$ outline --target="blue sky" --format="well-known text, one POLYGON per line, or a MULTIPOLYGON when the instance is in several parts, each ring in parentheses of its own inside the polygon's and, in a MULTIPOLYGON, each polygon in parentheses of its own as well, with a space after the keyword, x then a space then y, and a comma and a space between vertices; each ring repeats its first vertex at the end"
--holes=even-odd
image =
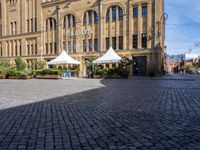
POLYGON ((166 22, 166 37, 167 53, 172 54, 176 54, 185 53, 189 52, 189 49, 191 49, 193 54, 194 53, 199 53, 200 55, 200 47, 195 47, 195 42, 200 44, 200 0, 165 0, 165 12, 168 14, 168 18, 166 22))

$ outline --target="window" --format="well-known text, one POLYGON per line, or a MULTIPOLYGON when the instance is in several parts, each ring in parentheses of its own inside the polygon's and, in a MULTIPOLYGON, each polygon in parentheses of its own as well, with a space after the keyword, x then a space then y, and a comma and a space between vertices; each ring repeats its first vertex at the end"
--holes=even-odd
POLYGON ((35 18, 35 32, 37 32, 37 18, 35 18))
POLYGON ((73 43, 73 52, 76 53, 76 40, 74 40, 73 43))
POLYGON ((86 25, 86 15, 84 15, 83 24, 84 25, 86 25))
POLYGON ((50 44, 50 54, 54 53, 53 52, 53 47, 51 42, 50 44))
POLYGON ((133 9, 133 17, 138 17, 138 8, 136 7, 134 8, 133 9))
POLYGON ((18 55, 22 56, 22 52, 21 45, 20 46, 20 54, 18 55))
POLYGON ((142 35, 142 48, 147 48, 147 35, 148 34, 144 33, 142 35))
POLYGON ((92 11, 89 11, 89 25, 93 24, 92 23, 92 11))
POLYGON ((98 39, 94 39, 94 47, 95 51, 98 51, 98 39))
POLYGON ((112 8, 112 21, 116 21, 116 6, 115 6, 113 7, 112 8))
POLYGON ((35 44, 35 55, 39 54, 38 53, 37 48, 37 44, 35 44))
POLYGON ((48 31, 48 20, 46 20, 46 31, 48 31))
POLYGON ((68 41, 68 52, 71 52, 71 41, 68 41))
POLYGON ((110 11, 108 9, 106 16, 106 22, 108 23, 110 20, 110 11))
POLYGON ((11 30, 11 35, 13 35, 13 23, 11 21, 10 32, 11 30))
POLYGON ((13 30, 14 34, 17 34, 17 22, 15 20, 14 25, 14 32, 13 30))
POLYGON ((137 48, 138 46, 138 36, 139 35, 135 34, 133 36, 133 48, 137 48))
POLYGON ((123 50, 123 36, 119 36, 119 49, 122 50, 123 50))
POLYGON ((63 48, 66 52, 66 42, 63 42, 63 48))
POLYGON ((57 43, 55 41, 54 46, 54 50, 55 54, 59 53, 57 51, 57 43))
POLYGON ((48 43, 46 43, 45 45, 46 49, 45 47, 46 51, 46 54, 48 54, 48 43))
POLYGON ((53 20, 54 19, 50 18, 50 32, 53 28, 53 20))
POLYGON ((30 48, 28 44, 27 46, 27 52, 29 56, 30 54, 30 48))
POLYGON ((112 47, 115 51, 116 49, 116 37, 112 37, 112 47))
POLYGON ((94 12, 94 23, 97 24, 98 22, 98 16, 96 12, 94 12))
POLYGON ((147 6, 142 6, 142 16, 145 17, 147 16, 147 6))
POLYGON ((57 27, 56 23, 56 20, 54 19, 52 19, 54 24, 54 29, 55 31, 57 27))
POLYGON ((33 19, 31 17, 31 32, 33 32, 33 19))
POLYGON ((123 20, 123 11, 121 7, 119 7, 119 20, 123 20))
POLYGON ((86 40, 83 40, 83 51, 86 52, 87 50, 87 45, 86 40))
POLYGON ((33 44, 31 44, 31 54, 34 55, 33 46, 33 44))
POLYGON ((74 15, 73 18, 73 27, 76 27, 76 20, 74 15))
POLYGON ((88 43, 89 41, 89 51, 92 51, 92 39, 89 39, 88 43))
POLYGON ((0 47, 0 54, 1 58, 3 55, 2 51, 2 47, 0 47))
POLYGON ((18 56, 17 47, 17 45, 15 45, 15 56, 18 56))
POLYGON ((108 40, 110 40, 107 36, 106 41, 106 50, 108 50, 110 46, 110 41, 108 40))
POLYGON ((65 15, 63 22, 63 29, 67 28, 66 27, 66 17, 65 15))
POLYGON ((27 32, 29 32, 29 19, 27 19, 27 32))
POLYGON ((72 27, 71 26, 71 17, 72 16, 68 15, 68 28, 72 27))

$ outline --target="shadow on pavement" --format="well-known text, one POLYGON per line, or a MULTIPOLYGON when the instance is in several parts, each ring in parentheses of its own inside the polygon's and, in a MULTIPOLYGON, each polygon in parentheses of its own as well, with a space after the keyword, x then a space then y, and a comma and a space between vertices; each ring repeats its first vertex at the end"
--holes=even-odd
MULTIPOLYGON (((103 87, 78 93, 45 100, 43 101, 6 109, 0 111, 0 149, 48 149, 46 150, 55 149, 75 149, 73 150, 82 149, 139 149, 147 148, 150 149, 168 149, 175 148, 179 149, 186 148, 198 149, 200 145, 200 120, 198 114, 190 115, 189 110, 184 110, 174 107, 172 103, 168 104, 169 101, 173 101, 173 96, 170 98, 166 95, 174 95, 175 90, 165 89, 165 86, 172 85, 172 81, 154 81, 148 80, 144 81, 138 80, 114 80, 100 80, 105 87, 103 87)), ((181 93, 186 91, 177 90, 177 96, 181 93)), ((193 106, 196 110, 200 108, 193 106)), ((174 100, 178 103, 177 99, 174 100)))

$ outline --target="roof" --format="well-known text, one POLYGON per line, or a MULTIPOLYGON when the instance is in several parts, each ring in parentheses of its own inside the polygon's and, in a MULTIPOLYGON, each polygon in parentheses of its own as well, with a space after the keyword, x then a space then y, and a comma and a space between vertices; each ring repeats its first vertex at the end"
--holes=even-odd
POLYGON ((111 63, 119 63, 121 61, 121 57, 117 55, 117 54, 113 49, 111 46, 108 51, 101 57, 93 61, 94 64, 104 64, 108 63, 106 64, 111 63))
POLYGON ((80 62, 74 59, 66 53, 67 52, 63 50, 61 54, 54 59, 47 63, 49 65, 66 64, 80 64, 80 62))

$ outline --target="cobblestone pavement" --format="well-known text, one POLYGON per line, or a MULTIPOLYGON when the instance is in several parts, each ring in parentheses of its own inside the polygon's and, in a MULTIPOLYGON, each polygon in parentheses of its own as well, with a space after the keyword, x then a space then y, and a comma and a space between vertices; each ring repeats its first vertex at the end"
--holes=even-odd
POLYGON ((136 77, 126 80, 89 80, 85 79, 67 80, 28 80, 24 81, 16 80, 0 80, 0 150, 8 149, 15 150, 13 149, 29 150, 33 149, 42 150, 64 149, 68 150, 72 149, 77 150, 81 149, 86 150, 95 149, 93 150, 120 149, 128 150, 141 149, 147 149, 151 150, 156 149, 200 149, 200 76, 177 75, 154 78, 146 78, 136 77))

